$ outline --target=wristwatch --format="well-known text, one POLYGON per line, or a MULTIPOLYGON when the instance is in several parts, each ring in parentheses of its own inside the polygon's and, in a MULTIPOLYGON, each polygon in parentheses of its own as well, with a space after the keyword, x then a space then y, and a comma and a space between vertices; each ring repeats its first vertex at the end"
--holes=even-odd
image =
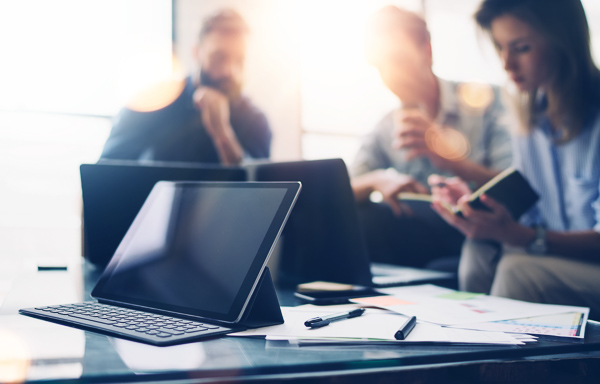
POLYGON ((536 255, 542 255, 547 252, 546 231, 545 227, 541 225, 535 226, 536 232, 536 236, 534 240, 528 245, 527 249, 528 253, 536 255))

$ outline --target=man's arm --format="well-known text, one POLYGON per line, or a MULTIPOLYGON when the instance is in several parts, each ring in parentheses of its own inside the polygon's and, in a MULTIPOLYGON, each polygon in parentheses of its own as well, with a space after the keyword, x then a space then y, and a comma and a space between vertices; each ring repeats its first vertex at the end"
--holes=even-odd
POLYGON ((351 183, 356 201, 366 201, 374 190, 380 192, 385 202, 391 207, 395 214, 400 215, 402 211, 397 196, 399 192, 429 193, 428 189, 408 174, 401 173, 391 167, 391 162, 389 156, 384 148, 392 140, 393 120, 391 112, 381 121, 372 133, 365 138, 351 167, 352 178, 351 183))
POLYGON ((386 134, 386 126, 390 117, 386 116, 373 131, 368 136, 364 137, 360 147, 350 168, 351 180, 351 184, 356 201, 362 202, 367 200, 372 192, 376 190, 377 181, 384 175, 384 170, 390 166, 390 162, 380 144, 379 141, 380 136, 386 134))
POLYGON ((112 128, 101 154, 100 159, 111 159, 138 160, 149 147, 148 139, 151 135, 153 122, 148 120, 148 116, 128 109, 122 109, 112 127, 112 128))
POLYGON ((483 129, 485 158, 485 165, 479 164, 467 159, 448 164, 449 170, 462 179, 474 182, 477 186, 481 186, 495 176, 501 171, 509 167, 512 162, 513 154, 511 139, 509 130, 514 128, 518 123, 518 119, 511 105, 507 95, 499 89, 494 89, 495 98, 493 103, 485 115, 485 120, 483 129))
POLYGON ((260 110, 248 99, 246 97, 231 105, 231 124, 243 149, 245 158, 250 159, 268 159, 270 156, 270 149, 272 137, 272 133, 266 115, 260 110))
POLYGON ((427 157, 432 164, 437 168, 451 173, 466 181, 482 185, 504 169, 489 168, 473 161, 460 154, 460 148, 465 145, 473 145, 473 143, 466 143, 466 138, 459 132, 452 128, 444 127, 439 127, 422 111, 418 109, 403 110, 396 114, 397 126, 394 132, 394 148, 407 150, 407 161, 420 157, 427 157), (445 143, 443 149, 453 155, 447 156, 431 143, 435 142, 445 143), (455 132, 449 137, 454 138, 453 142, 447 139, 446 131, 455 132))
POLYGON ((365 201, 369 198, 370 194, 376 190, 376 185, 379 179, 383 176, 384 170, 376 170, 357 176, 353 177, 351 180, 351 184, 352 188, 356 201, 365 201))
POLYGON ((367 200, 372 192, 377 191, 381 193, 384 201, 390 206, 396 215, 402 215, 402 210, 401 205, 398 199, 399 192, 408 192, 425 194, 429 193, 428 189, 409 175, 399 173, 392 169, 383 170, 379 169, 354 177, 351 182, 356 201, 363 201, 367 200))
POLYGON ((207 87, 201 87, 196 90, 194 94, 194 103, 200 108, 202 115, 202 121, 208 133, 212 139, 220 159, 221 164, 226 165, 236 165, 241 163, 244 152, 230 123, 230 118, 229 101, 225 95, 218 91, 207 87))
POLYGON ((485 155, 484 165, 466 159, 455 162, 449 162, 446 168, 464 180, 471 181, 480 186, 511 165, 512 159, 512 147, 510 134, 509 130, 518 124, 518 120, 510 103, 507 96, 499 90, 497 88, 494 92, 495 96, 494 101, 486 113, 482 132, 485 155))
POLYGON ((447 164, 448 169, 463 180, 473 181, 478 187, 486 183, 486 182, 511 165, 513 152, 510 134, 510 129, 515 128, 518 123, 518 119, 511 105, 507 95, 501 91, 495 88, 494 93, 494 102, 489 108, 484 117, 483 136, 483 142, 485 154, 484 165, 476 163, 468 159, 455 162, 451 162, 447 164))

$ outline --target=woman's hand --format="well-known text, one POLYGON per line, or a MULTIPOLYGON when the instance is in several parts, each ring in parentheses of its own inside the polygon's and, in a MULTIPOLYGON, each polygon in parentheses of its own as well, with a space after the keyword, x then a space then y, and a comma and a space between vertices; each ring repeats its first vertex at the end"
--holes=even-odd
POLYGON ((435 201, 436 199, 452 206, 456 205, 461 197, 466 195, 470 196, 472 193, 467 183, 457 177, 448 178, 435 174, 428 177, 428 183, 431 188, 431 193, 435 201))
POLYGON ((434 197, 432 208, 450 224, 459 230, 469 239, 478 239, 493 240, 504 243, 515 245, 523 230, 523 228, 519 223, 515 221, 505 207, 490 197, 483 195, 480 197, 482 203, 488 207, 491 211, 479 210, 474 210, 468 203, 468 194, 459 199, 458 206, 462 213, 463 218, 449 211, 441 200, 434 197))

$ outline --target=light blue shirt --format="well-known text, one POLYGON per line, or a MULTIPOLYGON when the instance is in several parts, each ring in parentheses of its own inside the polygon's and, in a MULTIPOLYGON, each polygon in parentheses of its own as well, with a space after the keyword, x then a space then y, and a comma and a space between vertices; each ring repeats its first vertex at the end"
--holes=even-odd
MULTIPOLYGON (((493 87, 493 98, 487 107, 475 110, 462 102, 457 93, 460 83, 438 79, 440 91, 440 111, 435 122, 462 132, 470 143, 471 150, 468 156, 469 159, 488 168, 500 171, 510 166, 512 159, 510 136, 508 128, 517 122, 513 114, 508 113, 502 100, 499 88, 493 87)), ((350 169, 352 175, 356 176, 378 169, 394 168, 398 172, 410 175, 422 184, 427 186, 427 178, 434 173, 446 176, 455 176, 447 172, 437 168, 425 156, 406 161, 406 150, 398 150, 392 146, 394 126, 393 110, 383 118, 372 133, 365 137, 361 146, 350 169)))
POLYGON ((516 135, 513 139, 514 147, 514 166, 522 172, 540 196, 537 205, 520 220, 525 225, 543 224, 549 229, 559 231, 576 231, 593 229, 600 233, 600 108, 590 115, 581 131, 576 137, 565 143, 556 143, 556 135, 547 116, 542 114, 529 134, 516 135))

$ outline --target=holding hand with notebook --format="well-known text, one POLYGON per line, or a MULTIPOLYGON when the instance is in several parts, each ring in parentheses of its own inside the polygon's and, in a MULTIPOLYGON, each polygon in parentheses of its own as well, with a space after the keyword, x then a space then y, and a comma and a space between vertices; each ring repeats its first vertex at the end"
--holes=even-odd
POLYGON ((517 170, 510 168, 499 174, 472 194, 465 182, 455 178, 447 179, 437 175, 432 175, 429 179, 432 189, 432 207, 442 218, 462 232, 469 238, 495 240, 501 242, 514 243, 514 233, 518 233, 519 224, 517 220, 521 215, 532 207, 539 197, 526 180, 517 170))

